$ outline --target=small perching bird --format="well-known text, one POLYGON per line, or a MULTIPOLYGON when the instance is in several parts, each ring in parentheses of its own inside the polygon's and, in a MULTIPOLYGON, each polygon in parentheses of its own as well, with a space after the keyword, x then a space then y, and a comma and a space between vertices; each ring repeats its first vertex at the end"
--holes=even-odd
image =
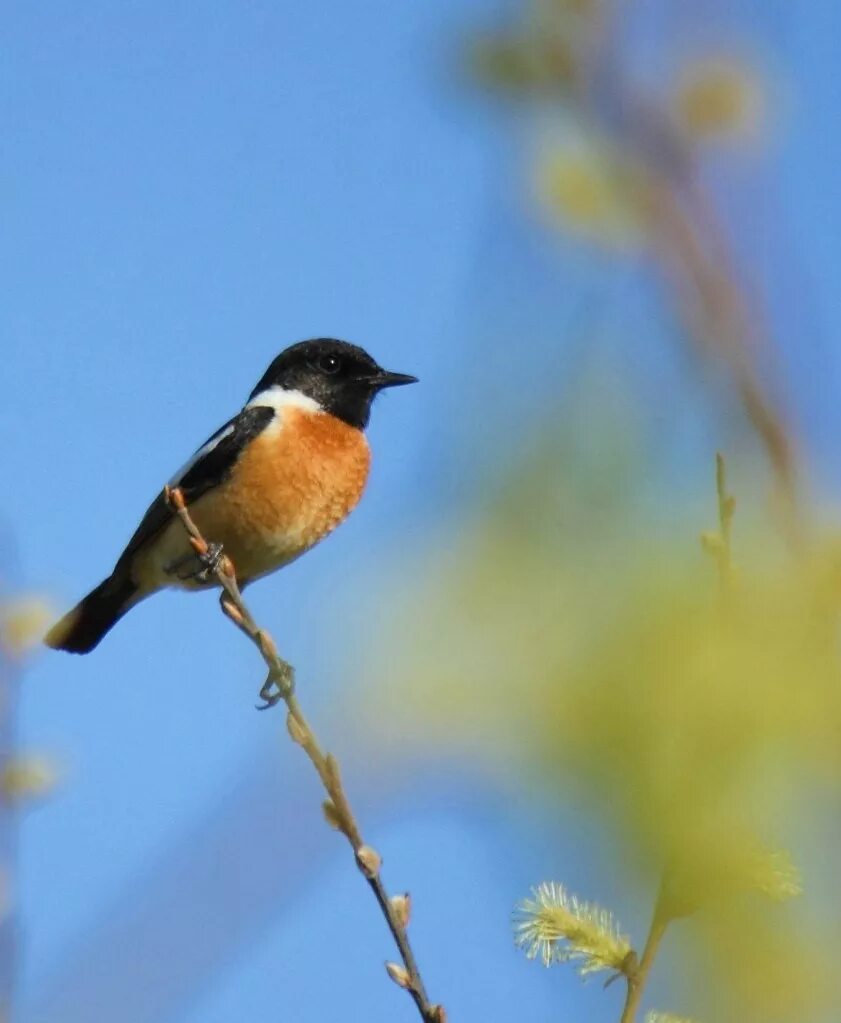
MULTIPOLYGON (((220 428, 173 478, 169 485, 179 488, 199 530, 231 558, 241 587, 287 564, 317 544, 345 519, 360 500, 369 472, 370 450, 364 434, 374 397, 384 388, 416 382, 416 377, 384 370, 362 349, 339 340, 324 338, 297 343, 279 354, 256 385, 242 411, 220 428)), ((49 631, 44 641, 51 647, 75 653, 89 653, 121 617, 137 603, 166 586, 201 589, 215 584, 162 492, 150 506, 108 578, 101 583, 49 631)))

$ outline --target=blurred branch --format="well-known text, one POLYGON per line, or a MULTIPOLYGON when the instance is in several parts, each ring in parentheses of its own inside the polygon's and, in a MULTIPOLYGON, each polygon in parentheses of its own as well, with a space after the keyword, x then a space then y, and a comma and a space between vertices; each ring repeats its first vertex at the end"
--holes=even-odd
POLYGON ((723 565, 725 577, 729 575, 732 570, 732 554, 731 545, 732 522, 735 514, 736 503, 735 497, 727 493, 726 470, 726 464, 724 456, 720 451, 716 453, 716 485, 720 526, 724 549, 724 560, 723 565))
POLYGON ((726 595, 732 583, 733 577, 732 544, 732 524, 736 508, 736 498, 727 492, 726 465, 723 454, 719 452, 716 455, 716 485, 719 525, 719 532, 704 532, 701 537, 703 547, 715 560, 717 565, 722 595, 726 595))
POLYGON ((550 102, 591 133, 628 173, 614 177, 623 203, 635 210, 648 248, 662 277, 666 298, 674 305, 688 336, 703 353, 724 365, 747 417, 765 449, 773 473, 784 532, 792 545, 800 545, 804 528, 795 451, 788 423, 770 387, 772 340, 753 296, 743 281, 715 202, 701 181, 698 142, 745 126, 751 111, 749 74, 739 65, 695 83, 682 123, 673 108, 673 95, 658 97, 631 79, 623 59, 624 27, 633 16, 633 5, 621 0, 530 0, 523 30, 482 41, 476 52, 479 71, 495 86, 532 97, 540 109, 550 102))
MULTIPOLYGON (((795 454, 787 422, 767 392, 758 367, 758 353, 771 347, 761 333, 759 312, 751 309, 736 272, 724 233, 720 228, 715 208, 692 172, 687 170, 691 156, 684 148, 678 161, 663 160, 656 150, 640 144, 646 133, 637 131, 637 156, 645 152, 649 170, 648 211, 652 227, 651 236, 664 274, 673 278, 672 297, 692 337, 727 367, 745 411, 764 446, 775 477, 782 509, 784 530, 791 541, 799 542, 802 527, 795 454)), ((669 149, 676 150, 680 144, 665 117, 658 130, 671 133, 669 149)))
POLYGON ((198 556, 206 561, 208 574, 215 576, 223 590, 220 601, 223 612, 257 647, 270 672, 260 694, 269 707, 282 700, 288 709, 287 726, 291 739, 302 747, 316 770, 328 796, 322 808, 328 823, 345 836, 353 849, 357 865, 368 883, 385 918, 399 952, 403 964, 387 963, 386 968, 391 979, 411 995, 424 1023, 447 1023, 444 1007, 430 1003, 409 940, 407 930, 410 913, 409 895, 389 896, 380 876, 381 857, 371 846, 365 844, 342 783, 338 763, 332 754, 324 753, 300 706, 294 691, 294 670, 279 654, 271 636, 256 624, 243 600, 236 578, 233 563, 225 556, 214 556, 214 552, 191 518, 180 490, 167 488, 165 494, 168 502, 181 521, 198 556))
MULTIPOLYGON (((673 297, 689 330, 701 346, 718 355, 729 369, 745 410, 765 448, 777 482, 789 538, 797 541, 801 526, 794 451, 785 417, 767 392, 759 367, 759 353, 770 351, 771 344, 760 315, 742 283, 730 245, 711 197, 701 184, 695 151, 672 117, 669 108, 638 89, 623 72, 619 48, 612 44, 600 48, 601 64, 591 66, 590 73, 606 83, 599 105, 598 93, 588 113, 605 128, 614 120, 615 132, 645 169, 649 185, 645 198, 651 225, 650 236, 664 272, 677 271, 673 297)), ((627 4, 613 3, 611 17, 602 17, 601 31, 615 39, 622 16, 629 16, 627 4)))

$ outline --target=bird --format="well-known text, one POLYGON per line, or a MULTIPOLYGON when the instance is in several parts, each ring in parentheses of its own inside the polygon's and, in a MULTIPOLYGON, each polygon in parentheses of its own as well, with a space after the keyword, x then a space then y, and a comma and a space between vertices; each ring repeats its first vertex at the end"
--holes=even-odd
MULTIPOLYGON (((315 338, 288 346, 271 363, 250 394, 244 408, 215 432, 170 480, 169 487, 178 488, 201 534, 214 542, 214 553, 223 551, 231 559, 241 588, 297 559, 333 531, 353 511, 364 491, 370 469, 370 449, 365 435, 374 399, 383 389, 417 382, 416 376, 384 370, 364 349, 334 338, 315 338)), ((52 648, 78 654, 90 653, 125 614, 143 600, 164 588, 204 589, 215 584, 205 562, 192 546, 163 491, 151 504, 107 577, 51 628, 43 641, 52 648)))

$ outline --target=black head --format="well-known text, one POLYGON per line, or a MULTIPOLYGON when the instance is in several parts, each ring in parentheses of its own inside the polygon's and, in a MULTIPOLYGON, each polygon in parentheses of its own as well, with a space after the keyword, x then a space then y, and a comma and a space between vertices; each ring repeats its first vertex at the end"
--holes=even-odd
POLYGON ((250 395, 250 401, 261 393, 277 386, 290 391, 298 391, 317 402, 325 411, 362 430, 367 426, 372 402, 377 393, 384 388, 416 382, 416 377, 385 371, 361 348, 336 339, 320 338, 298 343, 288 348, 275 358, 250 395))

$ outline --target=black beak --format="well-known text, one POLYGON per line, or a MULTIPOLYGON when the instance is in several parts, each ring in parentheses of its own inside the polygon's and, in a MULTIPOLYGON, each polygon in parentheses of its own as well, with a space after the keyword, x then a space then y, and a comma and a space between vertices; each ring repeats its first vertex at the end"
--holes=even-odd
POLYGON ((419 382, 415 376, 381 370, 370 380, 377 390, 385 388, 410 384, 419 382))

